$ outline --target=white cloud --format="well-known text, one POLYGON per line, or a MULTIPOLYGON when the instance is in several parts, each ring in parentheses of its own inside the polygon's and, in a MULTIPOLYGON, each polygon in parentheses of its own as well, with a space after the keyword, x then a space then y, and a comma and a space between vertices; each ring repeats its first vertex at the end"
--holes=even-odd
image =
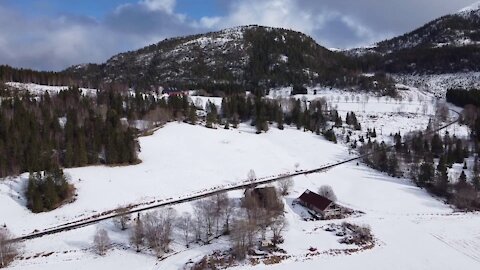
MULTIPOLYGON (((342 24, 354 38, 363 40, 362 45, 366 42, 373 42, 376 35, 373 30, 354 18, 343 14, 339 12, 326 7, 321 9, 311 8, 303 2, 295 0, 266 0, 262 1, 250 0, 232 1, 229 11, 224 17, 204 18, 201 21, 203 26, 215 29, 240 25, 256 24, 268 26, 288 28, 308 34, 314 37, 322 44, 328 46, 339 46, 334 42, 330 42, 331 36, 330 30, 327 35, 325 30, 334 25, 342 24)), ((351 45, 357 45, 357 42, 352 42, 351 45)))
MULTIPOLYGON (((72 65, 91 62, 100 63, 117 53, 142 47, 172 36, 187 34, 193 32, 193 28, 186 23, 187 18, 183 15, 169 12, 173 11, 174 1, 163 2, 163 6, 157 2, 157 6, 153 9, 147 8, 147 2, 140 2, 136 4, 120 5, 103 19, 98 21, 84 16, 78 16, 66 15, 55 18, 35 17, 30 17, 11 9, 3 8, 0 3, 0 64, 8 64, 13 66, 46 70, 60 70, 72 65)), ((148 4, 155 5, 151 0, 148 4)))
POLYGON ((194 23, 195 26, 198 27, 214 28, 218 26, 220 23, 222 19, 222 17, 202 17, 198 23, 194 23))
POLYGON ((144 5, 149 9, 153 11, 164 11, 170 14, 172 14, 176 5, 176 0, 142 0, 144 1, 140 1, 140 4, 144 5))
POLYGON ((53 18, 25 15, 22 11, 8 8, 0 3, 0 64, 8 64, 20 67, 60 70, 74 64, 89 62, 102 62, 117 53, 142 47, 159 41, 165 38, 217 30, 240 25, 255 24, 293 29, 311 35, 322 45, 330 47, 349 47, 369 44, 397 34, 401 34, 414 28, 431 19, 459 9, 473 0, 407 0, 401 1, 351 0, 221 0, 222 5, 227 7, 224 13, 198 19, 194 19, 187 14, 180 14, 176 9, 177 0, 136 0, 137 2, 118 6, 104 17, 97 20, 84 16, 75 16, 69 15, 53 18))
POLYGON ((300 9, 295 0, 266 0, 262 1, 250 0, 233 2, 229 13, 219 23, 223 26, 231 26, 251 24, 255 24, 296 29, 300 31, 309 32, 313 29, 312 16, 308 11, 300 9))

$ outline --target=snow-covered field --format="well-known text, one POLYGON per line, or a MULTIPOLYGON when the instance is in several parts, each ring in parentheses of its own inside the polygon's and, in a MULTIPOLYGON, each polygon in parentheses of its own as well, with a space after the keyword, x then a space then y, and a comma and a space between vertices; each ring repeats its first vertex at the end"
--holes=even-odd
MULTIPOLYGON (((291 257, 277 265, 239 266, 235 269, 317 269, 326 267, 334 269, 477 269, 480 265, 480 215, 455 212, 441 201, 412 185, 408 179, 392 178, 356 163, 349 163, 322 173, 296 177, 293 192, 285 198, 288 227, 282 247, 291 257), (365 214, 345 219, 351 223, 369 225, 376 239, 376 247, 358 253, 333 255, 331 250, 344 250, 352 247, 338 243, 338 237, 319 228, 333 221, 303 221, 291 202, 307 189, 316 190, 325 183, 332 186, 341 204, 365 214), (310 257, 310 247, 316 248, 321 254, 310 257)), ((290 128, 280 131, 273 127, 266 133, 257 136, 251 126, 241 125, 238 130, 210 129, 178 123, 170 123, 150 136, 140 138, 141 152, 139 157, 143 162, 135 166, 113 167, 96 166, 66 170, 77 189, 78 197, 75 202, 48 213, 32 214, 26 209, 22 194, 27 175, 0 181, 0 224, 4 224, 18 236, 96 214, 127 204, 180 197, 215 187, 243 181, 251 168, 260 177, 294 171, 297 162, 300 169, 311 169, 351 157, 345 145, 333 144, 314 134, 290 128)), ((13 263, 10 269, 182 269, 188 261, 197 261, 214 250, 229 248, 226 239, 220 239, 207 246, 196 246, 186 249, 178 238, 172 243, 173 254, 161 261, 150 255, 135 252, 129 245, 128 233, 119 231, 109 220, 100 224, 24 242, 22 259, 13 263), (92 250, 93 235, 98 226, 107 229, 114 244, 113 249, 104 257, 96 256, 92 250)), ((393 132, 424 128, 433 109, 430 95, 411 89, 400 102, 372 96, 365 102, 367 96, 358 94, 352 99, 352 95, 333 90, 321 92, 343 114, 354 110, 363 127, 381 128, 386 137, 393 132), (408 112, 403 116, 398 110, 408 112)), ((175 206, 178 213, 191 209, 191 203, 175 206)), ((242 197, 241 191, 229 193, 232 198, 242 197)), ((318 93, 304 96, 308 100, 320 97, 318 93)), ((465 132, 459 126, 455 132, 465 132)))
POLYGON ((79 196, 75 203, 67 205, 52 212, 34 215, 29 213, 22 200, 17 199, 28 179, 28 174, 6 181, 2 185, 1 205, 6 206, 7 215, 1 215, 0 224, 6 223, 17 234, 23 234, 80 218, 84 215, 90 215, 131 203, 137 203, 160 199, 174 198, 220 185, 224 185, 245 180, 250 169, 255 170, 257 177, 268 176, 293 171, 295 163, 300 163, 300 168, 315 168, 330 162, 342 160, 344 150, 342 146, 334 145, 329 147, 329 154, 316 152, 301 153, 303 149, 313 148, 320 149, 325 148, 326 142, 318 136, 308 133, 302 133, 292 129, 281 131, 273 128, 268 134, 257 136, 250 127, 244 126, 239 130, 209 129, 199 126, 173 123, 157 131, 154 135, 140 138, 141 150, 139 157, 143 162, 135 166, 117 167, 94 166, 66 170, 77 189, 79 196))
MULTIPOLYGON (((67 90, 69 86, 52 86, 42 85, 31 83, 6 82, 7 85, 20 90, 24 90, 28 91, 32 94, 35 95, 39 95, 43 94, 47 92, 50 94, 54 94, 58 93, 63 90, 67 90)), ((84 95, 96 95, 97 89, 81 88, 80 89, 84 95)))
MULTIPOLYGON (((478 250, 480 243, 480 215, 455 213, 452 209, 420 189, 410 184, 408 180, 388 177, 363 166, 352 163, 318 174, 296 177, 294 192, 285 199, 289 226, 282 246, 292 257, 278 265, 269 266, 268 269, 315 269, 326 265, 338 269, 347 269, 355 265, 364 269, 455 269, 460 266, 465 269, 474 269, 480 265, 478 250), (303 222, 290 203, 306 189, 314 190, 326 183, 333 187, 341 204, 365 212, 360 216, 346 219, 351 223, 369 224, 377 240, 377 245, 372 249, 350 255, 322 255, 306 258, 310 246, 322 251, 349 248, 338 243, 338 238, 328 232, 316 229, 332 221, 303 222)), ((77 183, 79 198, 75 203, 46 214, 35 216, 27 212, 21 203, 11 200, 2 187, 2 211, 11 211, 5 216, 8 227, 17 233, 60 221, 78 214, 115 206, 120 203, 141 200, 146 196, 164 198, 227 182, 235 177, 243 178, 249 168, 254 168, 259 175, 276 171, 291 170, 296 161, 303 167, 317 166, 329 162, 343 159, 348 156, 343 146, 332 144, 315 135, 294 130, 287 130, 289 136, 274 129, 260 136, 248 132, 213 130, 182 124, 171 124, 149 137, 142 139, 144 167, 112 168, 100 168, 96 167, 68 170, 73 178, 84 178, 77 183), (203 137, 200 150, 197 141, 181 138, 180 131, 187 136, 203 137), (163 155, 148 156, 150 151, 154 152, 161 148, 163 155), (198 151, 206 149, 215 152, 214 157, 198 151), (218 168, 219 159, 231 159, 233 166, 224 161, 218 168), (177 174, 175 179, 159 176, 177 174), (172 146, 183 144, 181 151, 172 146), (239 147, 237 151, 232 151, 231 147, 239 147), (243 158, 240 165, 237 158, 243 158)), ((198 260, 213 250, 227 248, 229 244, 221 240, 209 246, 192 248, 161 261, 128 248, 128 237, 113 226, 112 222, 106 221, 97 226, 108 229, 116 248, 105 257, 96 256, 91 249, 95 226, 89 227, 25 242, 25 257, 32 257, 14 263, 11 269, 98 269, 107 267, 121 269, 179 269, 190 260, 198 260)), ((174 251, 181 251, 185 249, 180 243, 173 243, 174 251)), ((264 264, 256 267, 242 266, 237 269, 265 269, 264 264)), ((188 209, 188 205, 178 205, 178 212, 188 209)), ((242 192, 232 192, 231 197, 240 197, 242 192)))
POLYGON ((467 89, 480 87, 480 73, 476 72, 468 72, 466 73, 440 74, 438 75, 393 75, 393 78, 398 82, 414 87, 416 87, 421 90, 434 94, 439 97, 444 97, 448 89, 453 88, 462 88, 467 89))
MULTIPOLYGON (((414 87, 398 84, 398 89, 399 97, 395 98, 386 96, 380 97, 372 93, 362 92, 347 92, 343 90, 318 87, 309 87, 307 95, 295 95, 294 98, 306 101, 306 102, 321 98, 325 99, 329 105, 337 110, 344 121, 348 112, 354 112, 362 126, 362 134, 364 135, 365 130, 375 128, 378 136, 379 141, 391 142, 392 137, 390 136, 398 132, 403 136, 406 133, 419 130, 424 130, 435 113, 436 104, 444 102, 430 93, 414 87)), ((269 98, 291 98, 290 94, 292 89, 291 87, 287 87, 273 90, 269 93, 269 98)), ((468 136, 468 127, 457 125, 453 125, 444 131, 448 131, 450 135, 464 136, 468 136)), ((449 106, 452 110, 449 115, 450 119, 455 119, 459 116, 452 111, 460 112, 461 108, 449 106)))

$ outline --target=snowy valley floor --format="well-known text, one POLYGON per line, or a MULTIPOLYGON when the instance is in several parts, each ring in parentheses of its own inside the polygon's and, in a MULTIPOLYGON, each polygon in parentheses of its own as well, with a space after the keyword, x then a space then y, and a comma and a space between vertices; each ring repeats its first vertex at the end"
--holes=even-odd
MULTIPOLYGON (((457 213, 447 205, 411 184, 408 179, 392 178, 354 162, 321 173, 295 177, 293 192, 285 198, 287 220, 289 224, 281 247, 287 251, 290 258, 277 265, 239 266, 233 269, 320 269, 478 269, 480 265, 480 213, 457 213), (332 186, 341 204, 365 214, 336 221, 303 221, 291 202, 307 189, 314 190, 325 184, 332 186), (338 237, 319 228, 332 222, 338 224, 344 221, 370 226, 376 239, 375 248, 348 255, 333 255, 327 251, 353 248, 338 242, 338 237), (315 248, 323 255, 311 256, 309 248, 315 248)), ((240 182, 246 179, 249 169, 254 169, 258 178, 294 171, 297 162, 300 169, 311 169, 353 157, 345 145, 330 143, 320 136, 291 128, 281 131, 273 127, 266 134, 256 135, 251 126, 243 125, 237 130, 212 129, 184 124, 170 123, 150 136, 140 138, 142 164, 125 167, 112 167, 96 166, 66 170, 77 189, 78 197, 75 202, 48 213, 33 214, 27 209, 22 195, 28 174, 0 182, 0 224, 5 224, 17 236, 53 227, 63 223, 77 220, 125 205, 176 198, 213 188, 240 182)), ((215 250, 227 249, 229 245, 226 239, 220 239, 207 246, 194 246, 186 250, 178 234, 172 246, 174 252, 161 261, 148 254, 135 252, 130 246, 127 233, 119 231, 110 220, 100 224, 23 242, 23 260, 16 260, 9 269, 35 270, 46 269, 56 270, 63 269, 183 269, 188 261, 197 261, 215 250), (93 234, 98 227, 107 229, 114 247, 105 257, 97 256, 92 249, 93 234)), ((346 95, 335 91, 325 92, 324 96, 338 108, 343 118, 348 111, 355 111, 364 128, 376 128, 381 131, 379 137, 389 142, 389 134, 425 128, 433 108, 431 97, 412 89, 402 101, 360 97, 364 102, 352 102, 355 98, 349 95, 350 102, 344 102, 346 95)), ((448 131, 452 134, 467 134, 464 127, 454 126, 448 131)), ((191 210, 191 203, 174 206, 178 213, 191 210)), ((239 191, 228 194, 234 198, 240 198, 244 193, 239 191)), ((315 99, 316 95, 307 95, 305 99, 315 99)))
MULTIPOLYGON (((324 266, 334 269, 346 269, 354 266, 366 269, 475 269, 480 266, 480 214, 454 213, 451 208, 411 184, 408 180, 392 178, 355 163, 350 163, 319 174, 295 177, 294 192, 285 199, 289 226, 282 247, 293 257, 277 265, 240 266, 236 269, 316 269, 324 266), (338 238, 330 233, 316 229, 332 221, 304 222, 289 203, 307 189, 315 190, 326 183, 333 187, 341 204, 366 214, 346 219, 352 223, 370 225, 378 243, 373 249, 349 255, 323 255, 306 258, 309 248, 314 247, 320 252, 332 249, 345 249, 350 247, 338 243, 338 238)), ((273 128, 266 134, 254 135, 246 125, 239 130, 212 130, 197 126, 172 123, 149 137, 141 138, 143 163, 135 166, 110 168, 104 167, 91 167, 67 170, 78 189, 78 201, 49 213, 33 215, 25 207, 23 201, 15 197, 25 177, 12 180, 1 185, 2 220, 15 234, 19 235, 111 208, 127 203, 143 201, 148 199, 173 197, 246 178, 249 169, 254 169, 259 177, 294 170, 294 165, 297 161, 302 169, 312 168, 349 157, 346 147, 333 144, 316 135, 291 129, 280 131, 273 128)), ((93 226, 24 242, 24 259, 15 262, 10 269, 181 269, 189 260, 196 261, 214 250, 228 248, 226 241, 221 239, 210 246, 195 247, 160 261, 149 255, 135 253, 129 246, 127 235, 118 231, 109 220, 98 225, 108 230, 116 248, 105 257, 98 257, 91 249, 93 235, 97 226, 93 226)), ((189 203, 175 207, 179 213, 190 208, 189 203)), ((186 249, 178 242, 172 246, 176 252, 186 249)), ((230 197, 240 197, 242 192, 231 192, 230 197)))

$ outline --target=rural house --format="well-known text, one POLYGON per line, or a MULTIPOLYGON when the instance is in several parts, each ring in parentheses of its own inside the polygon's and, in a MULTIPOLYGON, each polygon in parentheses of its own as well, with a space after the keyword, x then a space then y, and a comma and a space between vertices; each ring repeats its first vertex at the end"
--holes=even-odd
POLYGON ((332 201, 316 193, 309 190, 306 190, 299 198, 294 201, 313 211, 317 214, 321 216, 322 219, 328 219, 340 216, 341 214, 341 208, 332 201))

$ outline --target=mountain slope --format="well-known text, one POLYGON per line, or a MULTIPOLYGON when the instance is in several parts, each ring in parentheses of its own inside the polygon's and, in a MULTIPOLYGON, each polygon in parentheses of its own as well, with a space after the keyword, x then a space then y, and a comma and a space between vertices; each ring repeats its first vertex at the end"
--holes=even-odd
MULTIPOLYGON (((434 74, 480 71, 480 32, 480 3, 477 3, 467 8, 463 9, 456 13, 444 16, 432 21, 413 31, 391 39, 380 42, 373 48, 369 49, 366 53, 361 54, 362 60, 370 69, 386 71, 392 73, 411 73, 434 74)), ((358 52, 358 49, 352 52, 358 52)))
POLYGON ((403 49, 409 49, 421 47, 434 48, 451 47, 480 46, 480 10, 471 8, 461 10, 457 13, 445 16, 435 20, 411 32, 395 38, 378 43, 378 51, 386 53, 392 51, 397 51, 403 49))
POLYGON ((324 82, 334 82, 341 76, 343 63, 349 61, 342 54, 332 52, 319 45, 311 38, 301 33, 285 29, 256 26, 244 26, 203 34, 164 40, 156 44, 138 50, 117 55, 108 60, 105 64, 97 65, 83 65, 71 67, 65 71, 69 74, 80 79, 97 83, 107 82, 116 82, 139 88, 146 88, 159 85, 178 86, 224 85, 235 86, 246 86, 251 88, 283 85, 295 83, 324 82))

